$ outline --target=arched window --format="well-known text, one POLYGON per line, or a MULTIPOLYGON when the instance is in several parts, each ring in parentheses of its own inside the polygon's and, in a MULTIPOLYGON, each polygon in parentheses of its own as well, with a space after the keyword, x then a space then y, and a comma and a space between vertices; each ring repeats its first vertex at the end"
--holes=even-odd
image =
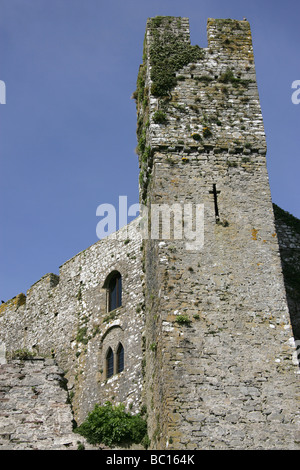
POLYGON ((119 373, 123 371, 124 369, 124 349, 122 344, 120 342, 117 349, 116 359, 116 363, 117 373, 119 373))
POLYGON ((108 293, 108 311, 111 311, 121 306, 122 304, 122 281, 121 274, 116 271, 110 275, 108 281, 107 285, 108 293))
POLYGON ((106 377, 109 378, 114 374, 114 355, 112 350, 109 346, 106 356, 106 377))

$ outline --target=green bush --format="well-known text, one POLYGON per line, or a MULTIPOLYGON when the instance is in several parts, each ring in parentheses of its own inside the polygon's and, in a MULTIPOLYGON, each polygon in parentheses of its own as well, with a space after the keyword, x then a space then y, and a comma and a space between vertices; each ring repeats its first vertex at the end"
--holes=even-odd
POLYGON ((240 85, 247 86, 252 80, 241 79, 237 77, 235 77, 233 72, 232 70, 228 68, 225 72, 220 75, 219 80, 220 82, 228 84, 229 83, 231 83, 234 87, 238 87, 240 85))
POLYGON ((163 111, 159 110, 158 110, 154 113, 153 118, 154 122, 158 124, 165 124, 167 120, 166 115, 163 111))
POLYGON ((211 130, 207 127, 204 127, 202 133, 203 131, 203 136, 206 138, 210 137, 212 134, 211 130))
POLYGON ((13 359, 27 360, 32 359, 35 357, 35 353, 32 352, 26 349, 19 349, 14 351, 10 354, 10 358, 13 359))
POLYGON ((96 403, 94 410, 89 414, 87 418, 75 431, 87 439, 90 444, 94 445, 102 443, 103 444, 110 447, 115 446, 127 446, 133 444, 145 443, 147 440, 147 426, 146 421, 142 418, 140 414, 135 415, 125 412, 125 406, 121 404, 114 406, 109 402, 106 402, 103 407, 96 403))
POLYGON ((187 325, 189 326, 191 322, 191 321, 187 315, 178 315, 175 320, 178 324, 183 325, 187 325))

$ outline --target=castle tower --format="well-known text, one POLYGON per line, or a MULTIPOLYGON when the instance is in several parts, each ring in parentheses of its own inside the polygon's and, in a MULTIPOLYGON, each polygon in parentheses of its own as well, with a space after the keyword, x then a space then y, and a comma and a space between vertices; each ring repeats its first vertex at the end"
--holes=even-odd
POLYGON ((144 266, 146 279, 145 382, 144 394, 148 412, 151 447, 159 449, 217 449, 299 448, 299 429, 297 423, 298 368, 293 357, 294 349, 282 273, 266 164, 266 143, 257 87, 250 27, 247 21, 209 19, 207 23, 208 47, 203 49, 190 44, 188 18, 156 17, 147 20, 143 61, 138 76, 136 96, 138 120, 137 131, 140 168, 140 200, 148 207, 149 236, 144 242, 144 266), (187 230, 190 220, 186 217, 192 207, 194 228, 188 227, 197 239, 191 241, 187 230), (157 209, 161 204, 160 236, 155 236, 157 209), (163 236, 168 230, 168 208, 173 215, 170 236, 163 236))

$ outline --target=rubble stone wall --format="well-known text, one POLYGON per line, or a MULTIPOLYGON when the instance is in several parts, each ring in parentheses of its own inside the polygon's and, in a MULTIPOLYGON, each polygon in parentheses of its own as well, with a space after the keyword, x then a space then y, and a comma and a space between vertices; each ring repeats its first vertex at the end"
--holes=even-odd
POLYGON ((28 360, 16 360, 0 365, 0 450, 77 450, 79 445, 83 440, 80 436, 73 433, 72 426, 73 417, 71 407, 68 401, 68 395, 65 385, 63 372, 57 365, 54 360, 41 358, 28 360))
MULTIPOLYGON (((257 87, 250 27, 247 21, 209 19, 207 23, 208 47, 190 46, 188 18, 156 17, 147 21, 143 63, 140 68, 135 96, 137 103, 140 201, 147 207, 150 232, 154 218, 151 208, 163 204, 180 216, 181 238, 172 224, 170 235, 143 239, 139 230, 141 216, 126 227, 91 246, 63 264, 58 275, 48 273, 27 291, 0 306, 1 420, 1 446, 12 440, 16 446, 44 445, 51 447, 74 445, 70 433, 71 407, 65 404, 66 391, 58 387, 57 374, 48 359, 53 357, 64 373, 68 395, 76 421, 80 424, 97 403, 121 402, 134 413, 146 407, 151 449, 299 449, 299 369, 295 354, 295 340, 291 325, 283 273, 286 264, 281 259, 298 261, 298 236, 281 222, 275 223, 266 164, 266 143, 257 87), (122 275, 122 305, 111 312, 108 308, 107 278, 116 271, 122 275), (124 348, 124 370, 107 378, 106 358, 109 347, 116 353, 120 342, 124 348), (200 226, 189 229, 202 235, 195 245, 186 235, 189 224, 185 216, 187 205, 198 211, 200 226), (45 361, 5 363, 7 358, 16 356, 17 350, 45 357, 45 361), (28 428, 32 434, 32 445, 26 437, 28 428), (27 430, 22 438, 22 427, 15 429, 20 422, 27 430), (44 429, 46 412, 50 430, 44 429), (26 408, 31 414, 27 421, 26 408)), ((170 215, 165 213, 159 224, 162 230, 170 215)))
POLYGON ((141 258, 141 242, 137 219, 118 232, 98 242, 72 258, 61 266, 59 276, 47 274, 30 288, 25 295, 21 294, 0 307, 0 343, 5 346, 7 358, 13 357, 17 351, 28 351, 39 356, 54 358, 65 373, 75 419, 79 425, 97 403, 103 404, 108 400, 125 403, 134 413, 141 409, 142 369, 142 334, 144 322, 143 277, 141 258), (114 271, 120 272, 122 277, 122 305, 109 313, 107 306, 107 289, 104 285, 107 277, 114 271), (109 347, 116 349, 119 342, 124 346, 124 371, 106 378, 106 354, 109 347))
MULTIPOLYGON (((299 371, 295 359, 295 345, 289 316, 266 164, 266 143, 257 87, 250 27, 247 21, 209 19, 207 23, 208 47, 201 50, 189 46, 188 19, 166 17, 149 19, 147 23, 143 63, 139 73, 137 100, 141 198, 151 207, 162 204, 184 210, 187 203, 204 207, 203 245, 188 248, 185 237, 145 241, 144 247, 146 274, 146 376, 145 396, 151 445, 155 448, 194 449, 226 449, 299 448, 299 371), (174 73, 174 64, 181 64, 175 73, 177 79, 164 80, 170 70, 174 73), (157 61, 166 73, 160 75, 157 61)), ((188 220, 183 219, 184 228, 188 220)))

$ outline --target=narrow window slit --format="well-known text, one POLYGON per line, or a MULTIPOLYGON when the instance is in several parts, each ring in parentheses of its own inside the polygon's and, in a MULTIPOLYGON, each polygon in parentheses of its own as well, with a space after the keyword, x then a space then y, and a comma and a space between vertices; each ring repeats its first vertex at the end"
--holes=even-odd
POLYGON ((214 198, 214 203, 215 213, 216 223, 219 222, 220 218, 219 216, 218 201, 218 197, 217 197, 220 192, 221 191, 216 189, 216 185, 214 182, 213 186, 213 190, 208 192, 211 194, 213 194, 214 198))

